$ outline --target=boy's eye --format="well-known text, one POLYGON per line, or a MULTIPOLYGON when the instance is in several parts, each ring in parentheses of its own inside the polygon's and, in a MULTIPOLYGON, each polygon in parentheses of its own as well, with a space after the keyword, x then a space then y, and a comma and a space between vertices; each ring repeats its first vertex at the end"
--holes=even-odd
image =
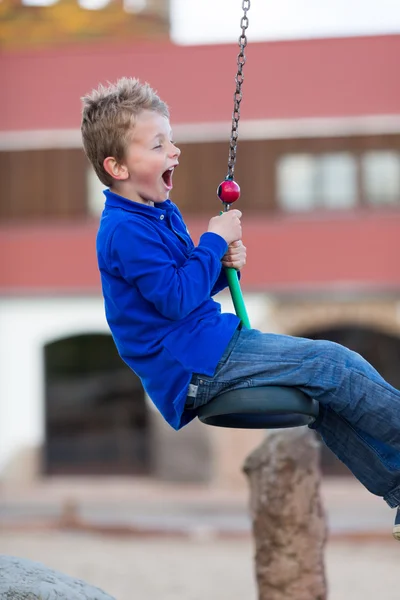
POLYGON ((155 146, 154 149, 157 149, 163 147, 161 146, 163 145, 159 144, 155 146))

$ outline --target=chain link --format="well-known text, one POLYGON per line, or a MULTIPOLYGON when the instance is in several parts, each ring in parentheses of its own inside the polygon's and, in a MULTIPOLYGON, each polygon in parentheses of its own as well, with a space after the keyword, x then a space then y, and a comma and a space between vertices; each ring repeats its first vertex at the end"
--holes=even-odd
POLYGON ((243 70, 246 60, 245 52, 244 51, 247 45, 246 31, 249 24, 247 13, 250 8, 250 0, 243 0, 242 3, 243 15, 240 24, 242 31, 238 41, 240 49, 237 60, 238 70, 235 78, 236 88, 234 95, 234 108, 232 118, 232 128, 230 141, 227 179, 233 179, 236 159, 238 136, 238 128, 240 116, 240 106, 242 99, 242 86, 244 78, 243 70))

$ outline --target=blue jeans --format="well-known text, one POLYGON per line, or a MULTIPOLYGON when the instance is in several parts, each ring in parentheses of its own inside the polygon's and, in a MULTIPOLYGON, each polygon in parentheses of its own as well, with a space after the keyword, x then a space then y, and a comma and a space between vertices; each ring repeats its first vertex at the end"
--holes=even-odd
POLYGON ((370 492, 383 498, 392 507, 400 506, 400 392, 386 382, 372 366, 358 354, 334 342, 301 338, 261 332, 253 329, 237 329, 211 378, 198 373, 193 375, 185 408, 195 410, 223 392, 235 389, 272 385, 294 386, 320 402, 320 412, 318 418, 310 427, 318 432, 326 444, 370 492))

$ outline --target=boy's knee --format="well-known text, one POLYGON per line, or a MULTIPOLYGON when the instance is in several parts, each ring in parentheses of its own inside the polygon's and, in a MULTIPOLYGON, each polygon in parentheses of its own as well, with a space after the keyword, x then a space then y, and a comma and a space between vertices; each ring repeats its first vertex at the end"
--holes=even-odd
POLYGON ((358 355, 344 346, 334 342, 326 340, 317 340, 315 341, 317 352, 321 359, 325 362, 344 363, 348 363, 353 357, 358 355))

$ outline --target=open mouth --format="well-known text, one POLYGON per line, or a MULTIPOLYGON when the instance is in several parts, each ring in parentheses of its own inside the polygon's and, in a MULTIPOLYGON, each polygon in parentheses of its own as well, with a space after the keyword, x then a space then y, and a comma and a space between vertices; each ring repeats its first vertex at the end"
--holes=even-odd
POLYGON ((172 167, 164 172, 162 175, 162 180, 163 178, 164 183, 168 190, 172 189, 173 185, 172 184, 172 178, 174 170, 174 167, 172 167))

